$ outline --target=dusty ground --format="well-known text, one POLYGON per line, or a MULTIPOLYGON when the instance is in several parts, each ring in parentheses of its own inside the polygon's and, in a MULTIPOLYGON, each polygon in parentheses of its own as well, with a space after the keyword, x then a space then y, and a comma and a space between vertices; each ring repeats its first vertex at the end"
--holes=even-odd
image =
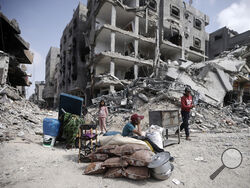
POLYGON ((171 155, 175 157, 174 168, 173 173, 169 179, 164 181, 159 181, 152 179, 141 181, 136 181, 128 180, 123 178, 119 179, 105 179, 101 176, 92 176, 82 175, 86 163, 77 164, 77 149, 66 150, 58 146, 54 148, 46 148, 41 145, 42 137, 31 138, 30 140, 22 140, 21 138, 0 144, 0 187, 15 187, 19 188, 40 187, 64 187, 68 188, 85 187, 103 187, 107 188, 112 187, 116 188, 131 187, 186 187, 236 187, 247 188, 250 184, 250 152, 249 141, 250 137, 249 130, 244 130, 240 133, 226 133, 222 134, 200 133, 196 133, 192 135, 192 141, 181 140, 181 144, 168 147, 164 149, 170 151, 171 155), (243 161, 240 167, 234 170, 224 169, 217 177, 214 181, 210 180, 209 176, 219 167, 221 166, 220 155, 227 147, 236 147, 243 153, 243 161), (184 183, 176 185, 172 182, 173 177, 184 183), (203 157, 205 161, 195 161, 196 157, 203 157))

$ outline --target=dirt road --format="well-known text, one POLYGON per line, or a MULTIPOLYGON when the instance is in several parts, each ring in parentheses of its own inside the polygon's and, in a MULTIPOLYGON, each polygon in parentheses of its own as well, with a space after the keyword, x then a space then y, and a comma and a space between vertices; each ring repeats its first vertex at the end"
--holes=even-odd
POLYGON ((101 176, 92 176, 82 175, 86 163, 77 164, 77 149, 65 150, 60 147, 50 148, 43 147, 41 143, 43 137, 37 137, 30 140, 22 140, 21 138, 0 144, 0 187, 26 188, 33 187, 40 188, 44 187, 48 188, 53 187, 67 188, 90 187, 104 188, 150 187, 155 187, 159 188, 164 187, 188 187, 192 188, 209 187, 236 187, 247 188, 250 184, 250 149, 249 144, 250 137, 249 130, 245 130, 240 133, 226 133, 222 134, 200 133, 193 134, 192 141, 188 141, 182 140, 181 144, 168 147, 164 149, 170 151, 171 155, 175 157, 173 173, 169 179, 164 181, 159 181, 152 179, 141 181, 134 181, 123 178, 117 179, 106 179, 101 176), (220 157, 222 152, 229 147, 236 147, 243 153, 243 161, 240 167, 233 170, 225 169, 219 174, 215 180, 211 181, 209 177, 221 164, 220 157), (176 185, 172 182, 173 177, 184 183, 176 185), (202 157, 204 161, 194 160, 198 157, 202 157))

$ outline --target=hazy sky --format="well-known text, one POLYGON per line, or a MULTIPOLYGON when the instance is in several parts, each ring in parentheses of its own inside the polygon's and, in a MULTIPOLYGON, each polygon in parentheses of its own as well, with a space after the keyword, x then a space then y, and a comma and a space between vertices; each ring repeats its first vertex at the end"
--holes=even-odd
MULTIPOLYGON (((27 95, 30 96, 34 91, 34 85, 35 81, 40 81, 45 79, 45 59, 51 45, 52 46, 59 47, 60 43, 60 39, 64 28, 70 21, 73 15, 73 11, 77 6, 80 1, 78 0, 0 0, 1 10, 10 20, 14 18, 18 21, 21 31, 21 35, 26 41, 30 43, 30 50, 35 54, 33 65, 29 65, 27 72, 33 74, 30 79, 33 83, 32 87, 27 88, 27 95)), ((193 0, 193 6, 205 13, 210 17, 210 24, 206 29, 209 33, 214 31, 223 26, 227 26, 239 32, 243 32, 250 29, 250 13, 249 9, 250 5, 250 0, 193 0)), ((82 3, 86 5, 87 0, 81 0, 82 3)))

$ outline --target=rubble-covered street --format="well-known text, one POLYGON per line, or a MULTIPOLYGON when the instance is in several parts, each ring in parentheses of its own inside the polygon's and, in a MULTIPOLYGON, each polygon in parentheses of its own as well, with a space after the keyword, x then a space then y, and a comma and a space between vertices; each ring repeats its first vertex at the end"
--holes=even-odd
POLYGON ((66 150, 59 146, 53 148, 44 148, 42 145, 42 137, 38 136, 31 141, 29 138, 25 139, 19 138, 0 144, 1 169, 0 178, 0 187, 14 187, 18 188, 23 187, 80 187, 87 184, 87 187, 113 188, 118 187, 124 188, 129 187, 139 187, 143 186, 148 187, 177 187, 171 180, 175 178, 182 182, 178 187, 201 187, 207 188, 212 187, 242 187, 246 188, 249 186, 250 166, 250 153, 249 142, 250 136, 249 131, 234 133, 193 133, 191 142, 182 139, 180 145, 176 145, 166 148, 175 158, 175 168, 170 178, 165 181, 160 181, 152 179, 139 181, 127 180, 123 178, 115 179, 104 178, 101 176, 82 175, 86 163, 78 163, 77 152, 79 151, 75 149, 70 150, 66 150), (237 147, 242 153, 243 157, 243 161, 240 167, 232 170, 225 168, 213 182, 209 177, 215 170, 221 166, 221 162, 220 158, 223 151, 229 147, 237 147))
MULTIPOLYGON (((180 181, 179 187, 248 187, 250 173, 250 154, 249 141, 250 137, 249 120, 249 106, 245 105, 233 104, 222 108, 214 107, 205 103, 199 105, 193 110, 190 125, 192 141, 187 141, 182 137, 181 144, 173 145, 164 149, 170 152, 175 159, 174 164, 175 168, 171 176, 168 181, 145 180, 137 181, 118 179, 108 179, 101 176, 92 176, 82 175, 83 171, 87 164, 85 163, 78 163, 77 149, 66 150, 64 146, 58 144, 53 148, 46 148, 42 146, 42 120, 46 117, 56 117, 58 112, 43 110, 34 104, 19 96, 16 90, 8 86, 1 88, 1 123, 0 132, 1 130, 0 158, 2 159, 0 163, 1 169, 0 177, 1 187, 65 187, 79 187, 87 182, 89 187, 125 187, 130 186, 135 187, 143 185, 149 187, 177 187, 172 181, 174 178, 180 181), (220 158, 223 151, 229 147, 234 147, 240 150, 243 156, 243 162, 239 168, 231 170, 229 169, 224 169, 217 179, 213 181, 208 178, 221 164, 220 158)), ((178 108, 178 100, 164 95, 159 98, 144 92, 147 89, 137 88, 147 96, 147 100, 138 97, 132 99, 135 101, 129 110, 135 110, 139 113, 145 115, 145 119, 143 122, 143 129, 145 130, 148 124, 148 109, 160 110, 178 108)), ((124 108, 114 108, 108 119, 108 129, 120 131, 126 121, 128 121, 130 113, 124 108)), ((90 121, 94 120, 96 108, 91 107, 86 117, 90 121)))

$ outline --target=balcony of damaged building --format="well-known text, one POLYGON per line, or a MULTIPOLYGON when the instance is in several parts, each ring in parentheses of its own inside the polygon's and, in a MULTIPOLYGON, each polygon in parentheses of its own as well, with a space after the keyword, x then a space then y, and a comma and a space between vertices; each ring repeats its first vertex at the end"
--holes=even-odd
POLYGON ((111 94, 115 92, 118 92, 125 89, 133 80, 139 77, 149 77, 152 73, 152 68, 151 66, 136 64, 132 61, 124 59, 106 57, 102 57, 102 59, 95 64, 95 70, 93 74, 93 78, 91 84, 93 91, 93 96, 94 98, 103 95, 111 94), (115 66, 114 67, 110 67, 110 62, 112 61, 113 62, 115 66))
MULTIPOLYGON (((7 54, 8 58, 8 68, 4 70, 7 71, 7 77, 6 82, 12 86, 16 87, 17 86, 28 86, 32 83, 28 80, 29 75, 26 73, 27 69, 25 65, 23 64, 32 64, 33 60, 33 53, 29 51, 29 43, 25 42, 19 34, 20 34, 20 30, 18 26, 18 23, 14 20, 8 20, 1 12, 0 15, 0 25, 1 23, 0 35, 3 36, 0 40, 0 49, 3 53, 1 54, 7 54)), ((4 62, 7 63, 7 61, 4 62)), ((4 68, 2 71, 3 72, 4 68)), ((0 83, 3 84, 5 83, 0 83)))

